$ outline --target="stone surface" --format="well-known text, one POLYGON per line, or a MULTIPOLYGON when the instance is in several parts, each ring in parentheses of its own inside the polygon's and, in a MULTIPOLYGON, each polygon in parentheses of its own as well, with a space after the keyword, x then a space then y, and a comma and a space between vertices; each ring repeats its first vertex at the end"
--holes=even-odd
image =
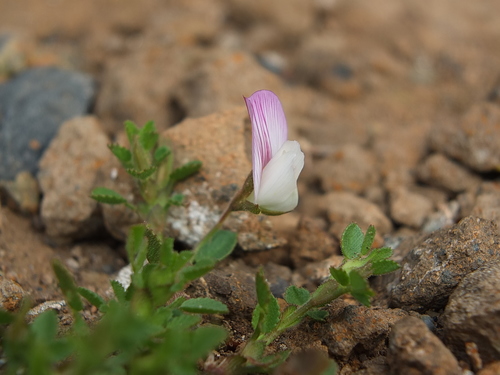
POLYGON ((329 315, 326 319, 326 323, 320 323, 323 331, 322 335, 324 344, 328 347, 330 353, 334 355, 345 359, 352 355, 354 351, 360 350, 365 351, 380 351, 386 349, 386 341, 391 329, 392 325, 401 319, 408 315, 406 312, 400 309, 385 309, 367 308, 363 306, 347 305, 341 300, 335 300, 328 309, 329 315))
POLYGON ((315 167, 323 189, 328 192, 331 191, 341 191, 345 190, 360 194, 366 191, 370 186, 377 185, 379 181, 379 175, 375 158, 373 152, 367 150, 356 144, 349 144, 339 148, 334 152, 324 159, 316 163, 315 167))
POLYGON ((417 172, 418 179, 427 184, 441 188, 454 193, 459 193, 466 190, 470 190, 476 188, 480 182, 480 178, 459 164, 449 159, 443 155, 438 153, 430 156, 418 167, 417 172))
POLYGON ((500 258, 500 241, 496 225, 490 221, 473 217, 467 217, 451 228, 447 229, 442 229, 429 235, 414 247, 405 257, 401 263, 401 269, 392 275, 393 281, 388 287, 390 291, 391 306, 420 311, 432 310, 436 311, 443 308, 446 304, 450 295, 464 276, 490 262, 500 258))
POLYGON ((374 225, 377 231, 377 240, 380 245, 381 237, 392 230, 392 223, 378 206, 361 197, 349 192, 332 192, 324 196, 324 207, 326 208, 329 220, 331 224, 330 231, 339 239, 343 231, 350 223, 354 222, 358 224, 364 232, 370 225, 374 225))
MULTIPOLYGON (((191 246, 199 242, 203 237, 216 223, 232 197, 242 185, 251 170, 251 163, 249 158, 250 136, 246 110, 243 106, 234 109, 195 119, 188 119, 164 132, 163 136, 171 142, 176 162, 181 165, 190 160, 200 160, 203 164, 202 168, 196 176, 176 185, 175 190, 185 195, 185 203, 180 207, 172 207, 169 212, 168 223, 170 235, 191 246)), ((226 227, 238 233, 238 243, 244 250, 263 250, 282 245, 287 241, 273 231, 270 221, 263 215, 254 215, 247 212, 231 213, 225 224, 226 227)))
POLYGON ((93 81, 89 76, 80 73, 53 67, 28 69, 11 80, 0 85, 0 179, 14 179, 18 172, 26 170, 34 174, 38 171, 38 161, 63 122, 73 117, 85 114, 91 105, 94 93, 93 81))
POLYGON ((431 213, 433 209, 433 204, 431 200, 425 196, 401 187, 391 192, 390 197, 390 210, 391 218, 395 221, 399 223, 416 229, 420 228, 426 219, 431 213))
POLYGON ((11 34, 0 34, 0 82, 4 81, 10 76, 19 72, 26 67, 26 59, 22 50, 22 44, 20 38, 11 34))
POLYGON ((470 212, 470 215, 481 217, 488 220, 494 221, 499 229, 499 235, 500 233, 500 189, 496 190, 485 191, 479 194, 476 198, 475 203, 470 212))
POLYGON ((500 150, 498 146, 500 143, 500 107, 492 103, 484 102, 472 106, 459 122, 453 126, 446 124, 435 127, 431 137, 431 144, 437 150, 459 161, 473 169, 479 172, 486 172, 500 169, 500 150))
POLYGON ((290 257, 295 268, 301 267, 314 262, 323 260, 339 251, 339 243, 327 231, 326 223, 322 220, 318 218, 302 217, 295 231, 295 235, 290 239, 290 257))
POLYGON ((457 360, 446 346, 428 329, 426 325, 421 319, 409 316, 402 319, 394 325, 389 336, 389 348, 387 356, 391 374, 412 374, 441 375, 458 375, 462 373, 457 360))
POLYGON ((0 273, 0 306, 3 310, 11 312, 16 312, 21 306, 23 298, 27 296, 27 293, 23 289, 17 282, 10 280, 6 278, 0 273))
POLYGON ((472 342, 476 345, 480 357, 484 364, 500 359, 500 262, 488 264, 465 276, 452 294, 440 320, 443 325, 445 338, 452 350, 465 359, 465 353, 466 343, 472 342))
POLYGON ((27 171, 24 171, 17 174, 14 181, 0 181, 0 196, 4 192, 8 206, 23 213, 35 214, 39 211, 40 191, 37 180, 27 171))
MULTIPOLYGON (((222 51, 216 50, 198 67, 193 69, 179 85, 175 90, 173 97, 190 117, 197 117, 243 105, 242 95, 249 97, 255 91, 265 88, 273 91, 279 96, 283 89, 283 84, 278 77, 260 66, 253 56, 243 52, 222 51)), ((286 104, 284 108, 287 113, 286 104)))
POLYGON ((96 212, 97 202, 90 198, 90 194, 96 183, 101 167, 111 155, 107 145, 108 139, 95 118, 88 116, 75 118, 64 123, 42 158, 40 162, 40 171, 38 176, 41 189, 44 195, 41 205, 41 217, 45 225, 47 234, 55 239, 66 240, 85 237, 103 225, 96 212))

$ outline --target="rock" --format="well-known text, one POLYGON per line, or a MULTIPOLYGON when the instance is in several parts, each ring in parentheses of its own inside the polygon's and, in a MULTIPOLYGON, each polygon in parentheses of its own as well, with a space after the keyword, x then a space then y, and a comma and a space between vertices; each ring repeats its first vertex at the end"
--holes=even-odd
POLYGON ((470 108, 458 124, 444 124, 435 127, 430 137, 432 146, 435 150, 439 151, 479 172, 497 171, 500 167, 500 150, 498 146, 500 143, 500 107, 492 103, 484 102, 470 108))
POLYGON ((303 277, 308 280, 311 281, 317 285, 319 285, 329 279, 331 275, 329 271, 331 267, 340 267, 344 259, 342 255, 335 254, 323 260, 314 262, 310 262, 306 264, 298 270, 303 277))
POLYGON ((466 190, 471 190, 477 187, 480 182, 480 178, 476 175, 470 172, 465 168, 459 164, 450 160, 445 156, 441 154, 433 154, 426 159, 417 169, 417 175, 419 180, 433 186, 439 187, 454 193, 459 193, 466 190))
POLYGON ((318 218, 303 217, 300 221, 293 236, 290 241, 290 256, 295 268, 298 268, 314 262, 324 260, 339 250, 339 243, 327 232, 326 223, 322 220, 318 218))
POLYGON ((0 273, 0 306, 4 311, 14 312, 18 311, 21 306, 23 298, 28 295, 18 283, 14 281, 10 280, 6 278, 0 273))
POLYGON ((263 268, 266 279, 269 284, 271 292, 274 296, 278 298, 282 298, 287 288, 291 285, 292 274, 291 269, 285 266, 272 263, 266 263, 263 268))
POLYGON ((491 363, 485 367, 481 370, 477 372, 477 375, 498 375, 500 372, 500 361, 496 361, 496 362, 491 363))
POLYGON ((79 73, 52 67, 28 69, 11 80, 0 85, 0 179, 10 180, 15 178, 16 174, 22 170, 26 170, 33 174, 37 173, 39 159, 62 123, 70 118, 85 114, 91 105, 94 93, 93 81, 89 76, 79 73))
POLYGON ((500 190, 486 191, 479 194, 476 199, 473 207, 471 211, 470 210, 470 215, 480 217, 495 222, 499 230, 500 235, 500 190))
POLYGON ((24 213, 34 214, 38 212, 40 197, 40 191, 37 180, 27 171, 22 171, 17 174, 14 181, 0 181, 0 193, 4 192, 7 198, 7 203, 11 208, 24 213))
POLYGON ((500 258, 500 240, 497 227, 493 222, 479 218, 467 217, 449 229, 442 229, 427 236, 406 255, 401 264, 401 269, 392 275, 393 280, 389 286, 391 306, 423 312, 427 310, 437 311, 445 307, 450 295, 464 276, 490 262, 500 258))
MULTIPOLYGON (((245 108, 241 107, 196 119, 187 119, 180 124, 165 131, 162 135, 171 142, 176 162, 182 164, 191 160, 200 160, 204 164, 198 175, 178 184, 174 190, 185 195, 185 204, 180 207, 172 207, 169 212, 168 225, 170 235, 192 247, 199 242, 203 237, 216 223, 232 197, 242 185, 251 170, 249 125, 245 108)), ((286 240, 275 233, 269 220, 263 215, 257 216, 244 211, 231 214, 224 226, 238 233, 238 243, 245 250, 260 250, 269 249, 285 244, 286 240)))
POLYGON ((326 158, 316 163, 315 168, 318 174, 322 187, 326 192, 344 190, 360 194, 366 191, 370 186, 377 185, 379 181, 379 175, 374 154, 358 145, 354 144, 349 144, 340 147, 326 158))
POLYGON ((13 74, 20 72, 25 67, 26 63, 26 59, 23 53, 21 44, 20 39, 14 35, 4 34, 0 34, 0 83, 6 79, 13 74))
POLYGON ((44 195, 41 206, 41 216, 49 236, 62 241, 84 237, 96 231, 102 224, 97 215, 97 202, 90 198, 90 194, 95 185, 101 167, 111 155, 107 145, 108 139, 95 118, 90 116, 75 118, 64 123, 40 161, 40 172, 38 176, 41 189, 44 195))
POLYGON ((96 104, 96 113, 102 119, 106 132, 110 134, 118 132, 123 129, 123 121, 131 119, 141 126, 152 119, 159 130, 164 130, 182 120, 185 115, 185 110, 176 102, 172 100, 171 93, 181 78, 198 64, 199 58, 196 50, 175 48, 171 47, 166 47, 158 43, 144 43, 125 57, 110 62, 107 66, 102 85, 96 104))
POLYGON ((475 343, 480 357, 485 364, 500 359, 500 329, 500 262, 487 264, 464 277, 451 295, 448 303, 440 320, 444 328, 444 336, 451 349, 463 359, 467 359, 465 351, 467 343, 475 343))
POLYGON ((391 216, 396 222, 418 229, 421 227, 425 220, 431 213, 433 209, 433 204, 431 200, 425 196, 411 191, 405 188, 400 188, 391 192, 390 197, 390 210, 391 216))
POLYGON ((458 375, 462 373, 460 368, 456 359, 450 351, 427 327, 425 323, 420 319, 415 317, 409 316, 398 321, 393 327, 389 337, 389 348, 387 356, 391 374, 417 374, 440 375, 458 375))
MULTIPOLYGON (((279 78, 259 65, 257 61, 250 55, 243 52, 232 52, 216 50, 198 68, 194 68, 186 77, 175 91, 173 98, 186 112, 189 117, 197 117, 243 105, 242 95, 249 96, 255 91, 265 88, 273 91, 280 97, 280 91, 284 91, 283 86, 279 78)), ((285 102, 285 113, 287 111, 285 102)))
POLYGON ((381 244, 381 236, 392 231, 392 223, 378 206, 363 198, 357 196, 349 192, 331 192, 324 197, 324 205, 326 208, 329 220, 331 224, 330 230, 337 238, 341 238, 342 233, 347 226, 353 222, 357 223, 361 228, 365 232, 369 225, 374 225, 377 231, 377 243, 381 244))
POLYGON ((391 326, 408 314, 404 311, 399 309, 383 309, 369 308, 362 306, 348 305, 344 302, 340 300, 335 300, 328 309, 329 315, 324 322, 320 323, 322 331, 321 335, 323 343, 328 347, 330 353, 337 357, 346 359, 353 354, 353 350, 369 352, 385 350, 387 338, 391 330, 391 326))

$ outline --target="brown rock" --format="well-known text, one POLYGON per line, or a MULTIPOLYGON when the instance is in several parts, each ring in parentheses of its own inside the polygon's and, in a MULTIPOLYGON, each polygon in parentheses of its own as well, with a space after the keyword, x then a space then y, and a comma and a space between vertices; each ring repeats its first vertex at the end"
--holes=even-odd
MULTIPOLYGON (((363 198, 357 196, 349 192, 333 192, 328 194, 324 198, 324 202, 331 225, 330 230, 337 238, 341 237, 343 231, 350 223, 354 222, 358 224, 364 232, 370 225, 374 225, 377 231, 377 235, 381 236, 392 231, 392 223, 378 206, 363 198)), ((381 239, 379 236, 377 242, 381 244, 381 239)))
POLYGON ((333 355, 343 358, 347 358, 352 354, 355 349, 367 351, 379 351, 386 349, 386 340, 391 330, 391 326, 399 320, 408 315, 405 311, 398 309, 381 309, 369 308, 362 306, 346 305, 344 301, 339 300, 334 302, 328 309, 329 315, 326 319, 328 323, 321 323, 323 341, 333 355))
POLYGON ((96 215, 97 203, 89 197, 94 186, 100 168, 111 155, 107 146, 108 140, 96 119, 89 116, 75 118, 64 123, 40 161, 40 171, 38 176, 41 189, 44 195, 41 206, 41 216, 49 236, 62 240, 81 238, 86 236, 98 229, 102 224, 96 215))
POLYGON ((389 349, 387 357, 390 368, 391 374, 414 374, 443 375, 458 375, 462 373, 457 361, 453 355, 435 335, 428 329, 426 325, 421 319, 409 316, 402 319, 395 324, 389 336, 389 349))
POLYGON ((391 192, 390 210, 391 216, 395 221, 400 223, 417 229, 421 227, 427 217, 431 214, 433 207, 432 201, 423 195, 409 191, 405 188, 400 188, 391 192))
POLYGON ((345 190, 360 194, 364 192, 371 186, 378 184, 379 180, 379 175, 375 158, 373 153, 355 144, 349 144, 338 148, 332 155, 318 162, 315 166, 318 176, 321 181, 323 189, 328 192, 333 191, 345 190))
POLYGON ((480 217, 495 222, 499 230, 500 235, 500 190, 492 191, 486 191, 478 195, 475 201, 475 203, 469 215, 480 217))
POLYGON ((27 296, 27 293, 23 289, 17 282, 10 280, 6 278, 0 273, 0 305, 2 309, 11 312, 16 312, 21 306, 23 298, 27 296))
POLYGON ((451 228, 447 229, 442 229, 427 236, 406 255, 401 264, 401 269, 392 275, 393 281, 388 287, 390 291, 391 306, 417 311, 438 310, 445 307, 450 295, 464 276, 486 264, 494 260, 500 260, 500 241, 497 227, 493 222, 473 217, 467 217, 451 228))
POLYGON ((474 343, 477 347, 480 357, 485 364, 500 358, 500 293, 500 262, 495 262, 486 265, 467 275, 460 283, 452 294, 441 318, 444 328, 444 337, 455 353, 466 359, 465 351, 467 342, 474 343))
POLYGON ((485 367, 481 370, 477 372, 477 375, 496 375, 500 374, 500 361, 496 361, 496 362, 491 363, 485 367))
POLYGON ((473 169, 479 172, 486 172, 500 169, 500 150, 498 146, 500 143, 500 107, 492 103, 483 102, 474 106, 467 112, 459 123, 453 125, 445 124, 435 127, 431 137, 431 145, 437 150, 459 161, 473 169))
POLYGON ((433 154, 424 161, 417 169, 417 175, 420 181, 424 182, 430 185, 445 189, 452 192, 457 193, 467 190, 471 190, 478 186, 480 182, 480 178, 463 167, 459 164, 450 160, 445 156, 441 154, 433 154))
POLYGON ((7 198, 7 202, 8 206, 23 213, 34 214, 38 212, 40 200, 40 191, 37 180, 32 176, 30 172, 24 171, 17 174, 14 181, 0 181, 0 195, 4 191, 7 198))
POLYGON ((290 241, 290 256, 295 268, 303 266, 312 262, 320 261, 327 258, 338 251, 339 244, 326 230, 326 224, 323 220, 316 218, 303 217, 299 223, 294 236, 290 241))
MULTIPOLYGON (((174 98, 190 117, 197 117, 206 115, 216 112, 230 109, 244 104, 242 96, 250 96, 253 92, 265 88, 273 91, 279 96, 283 89, 283 85, 277 76, 266 70, 250 55, 243 52, 232 52, 216 50, 197 68, 192 69, 176 90, 174 98)), ((288 112, 284 103, 285 112, 288 112)))

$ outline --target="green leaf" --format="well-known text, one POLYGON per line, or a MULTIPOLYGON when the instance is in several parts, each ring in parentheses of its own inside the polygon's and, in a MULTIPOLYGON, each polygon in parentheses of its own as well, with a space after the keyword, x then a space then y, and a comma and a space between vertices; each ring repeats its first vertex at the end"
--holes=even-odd
POLYGON ((272 294, 270 290, 269 286, 265 279, 264 274, 262 268, 256 275, 256 288, 258 303, 262 312, 260 315, 259 326, 261 333, 269 333, 275 328, 279 321, 280 316, 280 312, 279 305, 276 298, 272 294))
POLYGON ((59 286, 64 294, 69 305, 73 310, 78 311, 83 310, 83 304, 78 293, 78 290, 73 278, 67 270, 62 265, 59 260, 55 259, 52 263, 53 269, 59 282, 59 286))
POLYGON ((130 144, 133 144, 134 139, 137 134, 139 134, 139 129, 135 123, 131 121, 127 120, 124 124, 125 126, 125 130, 129 140, 130 144))
POLYGON ((390 260, 387 259, 376 262, 372 262, 372 269, 373 275, 381 275, 389 273, 394 271, 400 268, 399 264, 397 262, 390 260))
POLYGON ((390 248, 388 247, 385 247, 381 248, 375 249, 368 255, 367 259, 372 262, 376 262, 387 259, 388 258, 392 256, 393 252, 394 251, 390 248))
POLYGON ((315 320, 320 321, 325 321, 325 319, 328 315, 328 312, 324 310, 312 309, 314 310, 309 310, 307 313, 308 316, 315 320))
POLYGON ((130 228, 129 233, 126 244, 126 248, 129 262, 131 263, 134 273, 137 273, 141 267, 142 267, 147 255, 147 242, 145 238, 146 227, 143 225, 135 225, 130 228))
MULTIPOLYGON (((174 257, 174 239, 169 237, 169 238, 164 239, 159 252, 159 262, 164 265, 169 266, 170 266, 172 262, 172 258, 174 257)), ((175 256, 177 256, 177 253, 175 253, 175 256)))
POLYGON ((120 204, 127 203, 126 199, 114 190, 103 187, 99 187, 92 190, 91 194, 91 198, 101 203, 112 204, 120 204))
POLYGON ((139 141, 142 146, 145 150, 151 150, 156 144, 158 140, 158 134, 156 131, 156 129, 153 121, 148 121, 140 131, 139 134, 139 141))
POLYGON ((207 298, 195 298, 184 301, 180 307, 181 310, 192 313, 203 314, 225 314, 229 312, 227 306, 223 303, 219 301, 213 299, 207 298))
POLYGON ((374 293, 369 287, 369 285, 366 279, 362 277, 359 273, 355 271, 351 271, 349 275, 350 279, 351 291, 351 295, 357 300, 364 305, 368 307, 370 306, 370 297, 374 295, 374 293))
POLYGON ((147 228, 145 234, 148 240, 147 251, 147 258, 150 263, 159 263, 160 259, 160 250, 162 245, 160 239, 156 235, 151 229, 147 228))
POLYGON ((365 255, 369 253, 376 235, 376 230, 374 226, 370 225, 367 230, 365 234, 361 249, 361 255, 365 255))
POLYGON ((145 180, 152 176, 155 172, 156 172, 157 168, 156 166, 151 166, 151 167, 141 170, 139 170, 131 168, 126 169, 126 172, 133 177, 140 180, 145 180))
POLYGON ((202 245, 198 250, 195 256, 195 261, 198 262, 204 260, 209 260, 214 262, 219 261, 223 259, 229 255, 233 250, 236 245, 237 241, 237 237, 236 233, 230 231, 224 230, 219 230, 210 240, 202 245))
POLYGON ((358 257, 361 252, 364 239, 364 236, 359 226, 355 223, 351 223, 344 231, 342 235, 341 242, 341 250, 343 254, 346 258, 351 259, 358 257))
POLYGON ((103 298, 96 293, 87 289, 82 287, 78 287, 78 293, 101 311, 105 313, 107 306, 103 298))
POLYGON ((202 165, 202 162, 197 160, 193 160, 195 161, 191 161, 176 169, 171 173, 170 177, 173 182, 176 182, 184 179, 192 175, 197 172, 198 172, 202 165))
POLYGON ((201 327, 195 330, 193 334, 193 339, 191 347, 191 351, 193 356, 198 359, 202 358, 206 356, 226 339, 227 335, 226 330, 221 327, 211 325, 201 327))
POLYGON ((179 287, 204 275, 213 269, 216 263, 207 259, 203 259, 194 265, 188 266, 183 268, 178 274, 178 281, 176 287, 179 287))
POLYGON ((330 272, 332 276, 339 284, 343 286, 347 286, 349 283, 349 277, 346 271, 340 268, 338 269, 334 267, 330 267, 330 272))
POLYGON ((181 206, 183 203, 184 199, 184 195, 179 193, 175 194, 173 194, 169 199, 168 203, 172 205, 179 206, 181 206))
POLYGON ((9 324, 13 322, 15 318, 15 316, 14 315, 2 309, 0 309, 0 325, 5 324, 9 324))
POLYGON ((169 147, 165 146, 161 146, 157 148, 154 153, 154 160, 156 164, 159 164, 160 163, 167 157, 171 154, 171 151, 169 147))
POLYGON ((127 298, 126 297, 126 292, 122 284, 115 280, 111 280, 111 282, 110 282, 115 295, 118 301, 122 303, 126 302, 127 298))
POLYGON ((129 149, 126 148, 117 144, 109 144, 108 147, 111 151, 117 158, 117 159, 125 165, 131 161, 132 155, 129 149))
POLYGON ((310 298, 310 292, 303 288, 299 288, 293 285, 289 287, 286 290, 284 297, 287 303, 294 305, 302 305, 306 303, 310 298))
MULTIPOLYGON (((188 315, 183 313, 179 315, 178 315, 171 320, 168 324, 169 328, 182 329, 187 329, 192 327, 196 325, 201 322, 202 319, 200 315, 188 315)), ((177 313, 179 313, 178 310, 177 313)))
POLYGON ((57 333, 58 325, 58 320, 57 315, 54 310, 49 309, 45 311, 37 317, 32 324, 31 328, 35 335, 44 342, 49 343, 54 339, 57 333))

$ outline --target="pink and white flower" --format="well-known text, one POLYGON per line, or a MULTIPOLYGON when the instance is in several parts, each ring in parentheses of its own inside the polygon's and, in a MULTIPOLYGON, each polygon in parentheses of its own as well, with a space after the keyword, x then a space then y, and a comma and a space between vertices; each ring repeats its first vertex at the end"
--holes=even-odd
POLYGON ((304 165, 304 155, 298 142, 288 140, 288 127, 282 106, 278 98, 273 92, 266 90, 260 90, 245 99, 252 126, 252 154, 254 191, 247 199, 259 207, 262 212, 268 214, 278 214, 288 212, 294 209, 298 203, 297 179, 304 165))

